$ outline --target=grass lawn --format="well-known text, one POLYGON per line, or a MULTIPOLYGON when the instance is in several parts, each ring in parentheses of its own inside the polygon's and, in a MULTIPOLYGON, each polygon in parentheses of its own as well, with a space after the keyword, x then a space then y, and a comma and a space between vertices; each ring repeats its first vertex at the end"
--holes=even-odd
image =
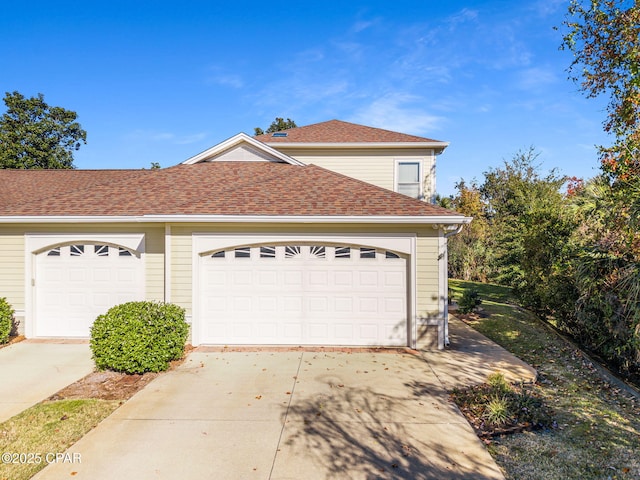
POLYGON ((537 390, 552 411, 558 426, 552 430, 522 433, 497 438, 487 447, 509 479, 640 479, 640 402, 632 396, 610 385, 573 345, 560 337, 532 314, 516 306, 508 288, 478 283, 450 280, 451 294, 456 300, 467 287, 478 289, 485 315, 468 323, 474 328, 536 368, 539 375, 537 390))
MULTIPOLYGON (((55 454, 61 454, 111 413, 122 403, 118 400, 110 400, 82 399, 80 400, 62 400, 42 403, 34 406, 0 424, 0 453, 2 457, 0 464, 0 480, 18 480, 29 479, 50 462, 56 459, 55 454)), ((65 460, 60 457, 58 461, 65 460)))

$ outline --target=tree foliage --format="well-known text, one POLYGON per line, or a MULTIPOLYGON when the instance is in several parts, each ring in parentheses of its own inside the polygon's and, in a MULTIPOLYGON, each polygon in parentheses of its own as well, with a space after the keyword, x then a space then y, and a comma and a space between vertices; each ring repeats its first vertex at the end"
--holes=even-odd
POLYGON ((473 217, 473 221, 462 229, 460 233, 450 238, 448 247, 449 259, 449 274, 453 277, 468 280, 486 282, 493 278, 493 248, 487 213, 487 207, 482 198, 479 186, 474 182, 468 185, 462 180, 456 184, 457 195, 452 199, 448 208, 454 209, 468 217, 473 217))
POLYGON ((259 127, 254 128, 254 135, 258 136, 259 135, 267 134, 285 130, 293 128, 297 128, 296 122, 288 118, 285 120, 280 117, 276 117, 276 118, 267 129, 266 131, 259 127))
POLYGON ((564 24, 566 29, 561 47, 573 51, 574 59, 569 68, 570 78, 579 84, 588 97, 607 96, 609 101, 604 129, 615 136, 614 145, 607 147, 601 146, 600 151, 603 170, 615 179, 627 180, 640 174, 640 3, 634 0, 572 0, 564 24))
POLYGON ((510 286, 521 304, 543 317, 552 317, 558 327, 574 336, 580 343, 601 355, 623 372, 640 374, 640 235, 638 231, 640 204, 640 186, 621 188, 604 175, 584 183, 578 178, 564 178, 553 171, 542 175, 536 162, 537 153, 532 148, 519 152, 500 167, 485 171, 483 184, 459 182, 452 202, 455 209, 474 218, 472 224, 450 239, 450 274, 459 278, 493 282, 510 286))
POLYGON ((36 97, 26 98, 18 92, 5 94, 4 100, 7 110, 0 119, 0 168, 27 169, 50 169, 73 168, 73 152, 79 149, 82 143, 86 143, 86 133, 76 121, 77 113, 62 108, 49 106, 41 93, 36 97))

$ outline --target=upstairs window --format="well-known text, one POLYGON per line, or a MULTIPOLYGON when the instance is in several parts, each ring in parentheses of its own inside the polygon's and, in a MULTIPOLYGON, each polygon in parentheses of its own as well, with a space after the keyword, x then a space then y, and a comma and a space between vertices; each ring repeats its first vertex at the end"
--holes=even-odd
POLYGON ((403 161, 397 162, 396 171, 396 192, 415 198, 422 198, 421 183, 421 166, 419 161, 403 161))

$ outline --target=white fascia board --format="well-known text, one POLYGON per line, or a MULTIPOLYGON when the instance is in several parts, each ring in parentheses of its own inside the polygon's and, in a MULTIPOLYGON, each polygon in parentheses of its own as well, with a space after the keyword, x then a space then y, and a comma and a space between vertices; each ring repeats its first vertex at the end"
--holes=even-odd
POLYGON ((0 217, 0 224, 31 223, 102 223, 134 223, 143 221, 143 217, 137 216, 7 216, 5 217, 0 217))
POLYGON ((150 215, 144 217, 143 221, 177 223, 191 222, 218 223, 383 223, 406 224, 459 225, 471 223, 472 217, 453 216, 305 216, 301 215, 297 216, 244 215, 158 215, 158 216, 150 215))
POLYGON ((451 216, 283 216, 261 215, 146 215, 144 216, 25 216, 0 217, 0 224, 31 223, 74 223, 78 224, 87 223, 361 223, 414 224, 430 224, 436 227, 440 225, 462 225, 470 223, 473 217, 451 216))
POLYGON ((276 158, 286 163, 302 166, 306 165, 305 164, 273 148, 268 145, 253 138, 243 133, 240 133, 198 154, 182 162, 182 164, 195 164, 216 156, 221 153, 242 143, 247 143, 271 156, 276 158))

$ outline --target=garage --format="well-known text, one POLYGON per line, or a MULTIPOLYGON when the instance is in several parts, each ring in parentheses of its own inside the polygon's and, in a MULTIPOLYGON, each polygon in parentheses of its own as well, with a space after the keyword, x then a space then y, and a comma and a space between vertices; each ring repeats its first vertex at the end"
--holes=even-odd
POLYGON ((340 244, 317 241, 311 242, 294 241, 290 242, 274 242, 218 248, 197 255, 197 292, 195 296, 196 316, 196 341, 203 344, 365 345, 407 345, 409 332, 408 283, 409 278, 407 255, 391 248, 344 243, 340 244))
POLYGON ((90 337, 90 327, 97 316, 105 312, 112 306, 129 301, 144 299, 144 273, 142 257, 137 251, 122 246, 104 243, 77 242, 46 249, 35 254, 35 264, 33 286, 35 313, 35 337, 90 337))

